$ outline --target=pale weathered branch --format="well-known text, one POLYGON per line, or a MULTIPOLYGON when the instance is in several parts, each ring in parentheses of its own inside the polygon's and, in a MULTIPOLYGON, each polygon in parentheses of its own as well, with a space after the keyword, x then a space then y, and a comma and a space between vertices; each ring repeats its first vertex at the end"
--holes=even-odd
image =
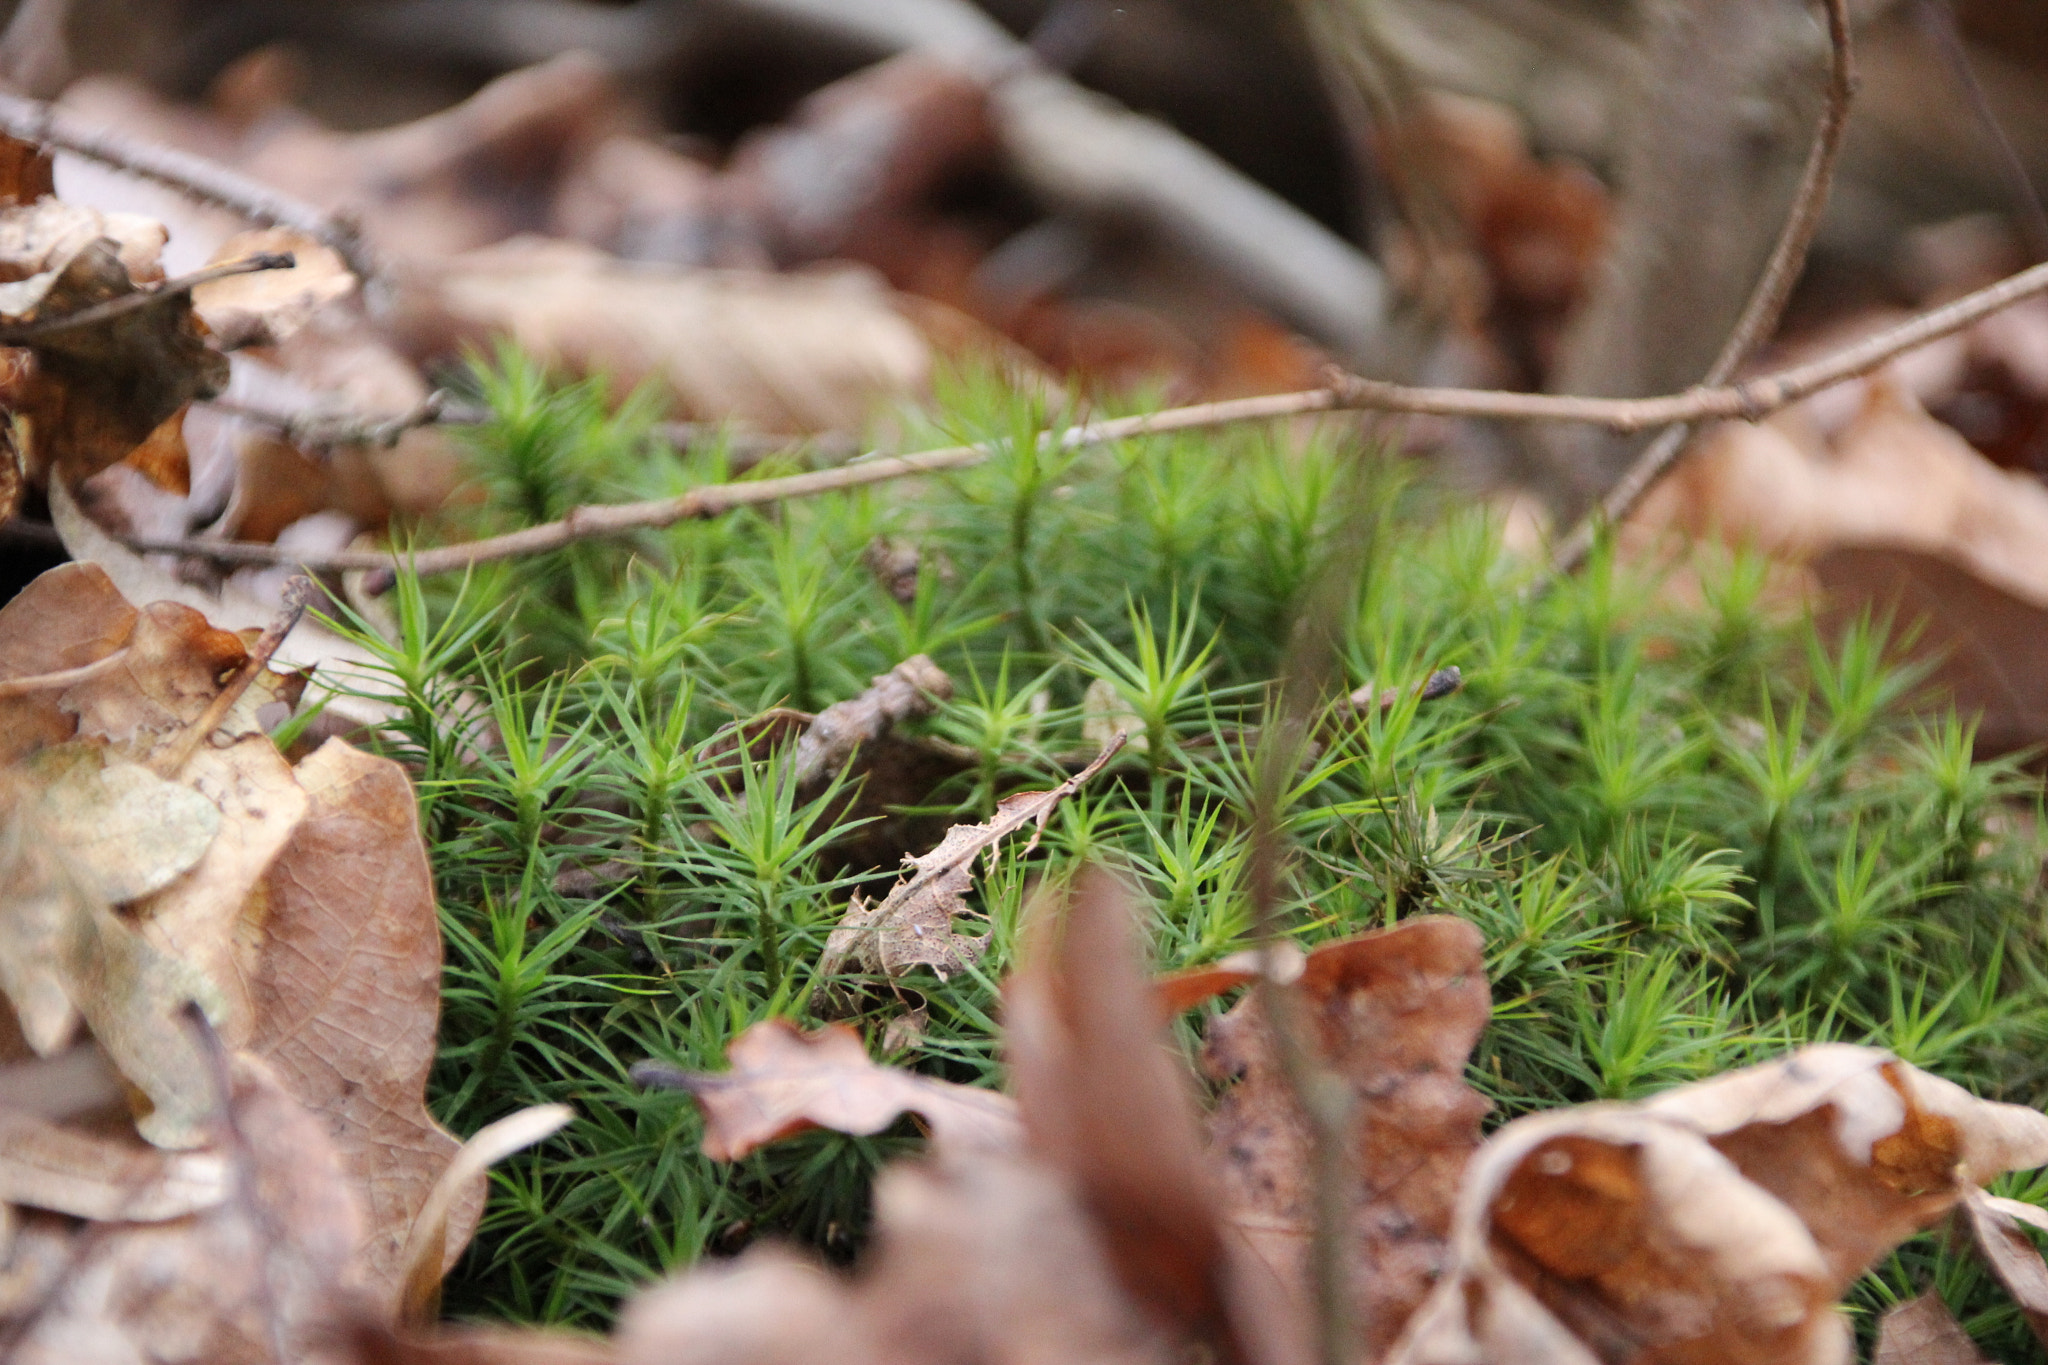
MULTIPOLYGON (((1708 387, 1726 382, 1775 329, 1801 273, 1825 211, 1847 128, 1856 80, 1847 0, 1823 0, 1831 48, 1830 74, 1825 103, 1794 200, 1777 243, 1741 315, 1703 380, 1708 387)), ((1586 560, 1601 526, 1621 523, 1681 457, 1694 430, 1694 423, 1678 423, 1664 430, 1636 459, 1596 505, 1556 546, 1549 565, 1552 576, 1572 572, 1586 560)))
POLYGON ((66 313, 0 326, 0 346, 26 346, 43 336, 89 327, 132 313, 162 306, 199 286, 223 278, 278 269, 291 269, 296 259, 291 253, 264 253, 203 268, 165 281, 155 287, 119 296, 66 313))
MULTIPOLYGON (((2027 298, 2048 292, 2048 263, 2043 263, 1806 363, 1726 385, 1649 398, 1617 399, 1407 386, 1340 375, 1326 388, 1216 402, 1085 424, 1042 436, 1058 449, 1075 449, 1147 436, 1346 410, 1517 420, 1582 422, 1625 431, 1707 420, 1755 421, 1836 384, 1867 374, 1903 353, 1946 337, 2027 298)), ((476 564, 554 550, 575 542, 655 528, 751 506, 969 467, 989 459, 997 446, 969 444, 853 463, 785 477, 707 485, 670 499, 580 507, 561 520, 494 537, 411 552, 361 550, 307 555, 276 546, 201 539, 130 539, 133 549, 197 556, 224 563, 297 565, 315 573, 406 566, 423 575, 460 571, 476 564)))
POLYGON ((0 93, 0 133, 73 154, 172 188, 198 201, 222 207, 256 223, 299 231, 332 248, 358 277, 367 281, 379 274, 377 261, 353 224, 203 157, 92 126, 43 102, 0 93))

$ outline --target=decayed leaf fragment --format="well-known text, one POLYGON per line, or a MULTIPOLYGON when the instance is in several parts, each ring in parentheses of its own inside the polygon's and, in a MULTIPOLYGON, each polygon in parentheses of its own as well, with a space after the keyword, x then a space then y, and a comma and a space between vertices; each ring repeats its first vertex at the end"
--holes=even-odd
POLYGON ((1676 1089, 1640 1105, 1593 1106, 1520 1119, 1494 1135, 1469 1166, 1453 1223, 1454 1268, 1415 1315, 1390 1359, 1398 1365, 1459 1361, 1680 1361, 1701 1365, 1827 1365, 1847 1359, 1850 1337, 1835 1300, 1870 1263, 2001 1171, 2048 1162, 2048 1117, 2022 1107, 1981 1101, 1878 1050, 1829 1043, 1805 1048, 1782 1060, 1676 1089))
MULTIPOLYGON (((1488 1104, 1463 1080, 1464 1065, 1492 1013, 1480 932, 1465 920, 1434 916, 1413 918, 1384 930, 1321 945, 1299 962, 1294 988, 1320 1064, 1351 1091, 1354 1122, 1349 1162, 1355 1181, 1347 1245, 1353 1313, 1367 1359, 1379 1359, 1447 1266, 1451 1210, 1488 1104)), ((1316 1213, 1312 1132, 1280 1060, 1262 996, 1254 992, 1210 1024, 1202 1053, 1203 1067, 1219 1081, 1232 1081, 1209 1118, 1210 1147, 1218 1156, 1233 1218, 1245 1237, 1286 1283, 1309 1284, 1308 1250, 1316 1213)), ((1247 982, 1259 967, 1253 960, 1233 971, 1211 967, 1202 978, 1163 983, 1174 1004, 1192 1004, 1197 982, 1220 989, 1247 982)), ((1277 958, 1282 973, 1297 969, 1284 953, 1277 958)))
POLYGON ((208 1152, 166 1154, 133 1141, 121 1142, 66 1128, 17 1111, 0 1107, 0 1203, 28 1206, 102 1222, 160 1222, 217 1206, 229 1193, 229 1170, 220 1154, 208 1152))
POLYGON ((2020 1201, 1991 1196, 1973 1188, 1964 1197, 1965 1218, 1978 1253, 2022 1311, 2037 1338, 2048 1344, 2048 1265, 2021 1227, 2021 1223, 2048 1232, 2048 1213, 2020 1201))
POLYGON ((887 673, 874 678, 870 687, 856 698, 834 704, 817 714, 799 737, 792 759, 792 776, 800 788, 844 768, 857 750, 886 734, 899 722, 929 715, 953 694, 952 680, 925 655, 919 654, 903 661, 887 673))
POLYGON ((1935 1291, 1929 1290, 1886 1311, 1881 1319, 1871 1365, 1986 1365, 1982 1356, 1935 1291))
POLYGON ((914 870, 899 881, 882 901, 870 907, 856 893, 843 919, 829 937, 818 966, 819 977, 829 979, 849 969, 897 978, 919 966, 930 967, 942 980, 975 963, 986 949, 988 937, 962 935, 952 927, 955 916, 969 914, 964 898, 971 886, 974 860, 1026 825, 1034 827, 1027 854, 1058 804, 1100 770, 1122 747, 1121 735, 1108 744, 1088 765, 1051 790, 1013 794, 999 802, 995 813, 985 824, 953 826, 939 845, 924 855, 907 856, 904 861, 914 870))
POLYGON ((1006 1096, 874 1064, 855 1030, 835 1024, 805 1035, 786 1020, 772 1019, 753 1025, 726 1048, 733 1071, 715 1074, 686 1072, 662 1063, 644 1062, 634 1067, 633 1077, 643 1084, 686 1090, 695 1097, 706 1115, 702 1150, 714 1160, 736 1160, 764 1145, 809 1128, 822 1127, 856 1135, 880 1133, 907 1111, 922 1116, 939 1145, 964 1149, 1007 1150, 1019 1140, 1015 1106, 1006 1096))

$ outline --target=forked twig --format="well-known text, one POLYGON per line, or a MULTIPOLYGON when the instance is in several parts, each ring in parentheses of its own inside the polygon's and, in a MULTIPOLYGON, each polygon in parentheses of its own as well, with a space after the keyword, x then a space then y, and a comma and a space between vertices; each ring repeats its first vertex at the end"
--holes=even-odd
POLYGON ((248 650, 244 661, 198 717, 174 737, 150 763, 160 776, 174 777, 206 737, 222 724, 229 712, 269 662, 284 639, 300 621, 316 588, 310 577, 296 574, 284 584, 279 612, 248 650))
MULTIPOLYGON (((1737 322, 1702 382, 1709 387, 1724 384, 1775 328, 1795 286, 1824 215, 1846 131, 1856 81, 1847 0, 1822 0, 1830 41, 1830 72, 1824 108, 1786 221, 1765 268, 1737 322)), ((1548 567, 1551 578, 1575 571, 1589 555, 1600 526, 1620 524, 1682 456, 1696 424, 1681 421, 1665 429, 1638 457, 1588 514, 1555 547, 1548 567)))

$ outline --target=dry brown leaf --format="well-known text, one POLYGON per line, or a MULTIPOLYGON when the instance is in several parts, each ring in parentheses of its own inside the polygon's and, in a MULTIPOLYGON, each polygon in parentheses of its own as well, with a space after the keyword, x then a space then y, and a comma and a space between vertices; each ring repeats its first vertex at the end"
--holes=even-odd
POLYGON ((352 1310, 346 1284, 349 1259, 359 1239, 358 1213, 321 1121, 299 1109, 262 1065, 245 1057, 232 1060, 231 1134, 224 1150, 238 1169, 233 1195, 211 1208, 171 1222, 119 1225, 76 1234, 70 1267, 24 1324, 8 1358, 17 1365, 74 1365, 81 1361, 205 1361, 210 1365, 267 1365, 278 1360, 301 1360, 325 1346, 352 1310))
POLYGON ((304 233, 288 228, 272 227, 239 234, 219 247, 209 264, 219 264, 267 253, 289 253, 296 259, 292 268, 232 276, 198 285, 192 292, 193 308, 224 351, 252 345, 276 345, 301 330, 321 307, 350 296, 358 283, 337 252, 304 233))
POLYGON ((163 743, 200 718, 220 689, 223 678, 247 658, 246 644, 237 634, 213 627, 201 612, 176 602, 160 601, 143 606, 124 655, 107 670, 67 688, 60 696, 61 707, 77 716, 80 737, 107 741, 129 758, 146 762, 163 743))
MULTIPOLYGON (((261 953, 248 986, 255 1015, 247 1046, 267 1061, 297 1100, 326 1119, 341 1161, 363 1196, 367 1238, 359 1258, 366 1287, 384 1299, 395 1293, 403 1271, 403 1248, 423 1206, 460 1144, 427 1113, 424 1095, 436 1043, 441 964, 441 939, 431 877, 410 782, 399 765, 331 739, 293 770, 307 810, 260 884, 261 953)), ((450 1259, 465 1246, 481 1211, 480 1191, 468 1190, 450 1215, 444 1239, 450 1259)))
POLYGON ((579 372, 603 373, 625 387, 656 380, 673 396, 678 416, 711 421, 734 420, 772 431, 858 430, 879 406, 922 390, 931 365, 928 344, 870 277, 857 270, 786 276, 734 271, 694 271, 621 262, 575 243, 518 238, 439 263, 402 296, 407 312, 400 320, 416 354, 438 354, 495 336, 508 336, 525 351, 579 372))
POLYGON ((728 1044, 727 1056, 734 1070, 713 1074, 685 1072, 660 1063, 644 1062, 634 1067, 634 1078, 643 1084, 686 1090, 697 1100, 705 1115, 703 1151, 714 1160, 734 1161, 771 1142, 817 1126, 864 1137, 882 1131, 907 1112, 920 1115, 928 1125, 936 1145, 961 1150, 1009 1150, 1020 1140, 1015 1107, 1006 1096, 875 1065, 856 1031, 834 1024, 806 1035, 786 1020, 772 1019, 752 1026, 728 1044))
POLYGON ((52 840, 87 893, 107 905, 121 905, 160 891, 206 859, 224 823, 220 805, 192 787, 167 781, 143 765, 115 757, 101 744, 74 742, 40 751, 23 767, 24 778, 38 794, 37 815, 44 834, 52 840))
POLYGON ((828 980, 849 969, 897 978, 919 966, 930 967, 942 980, 974 964, 986 949, 988 937, 962 935, 952 927, 955 916, 969 914, 964 897, 971 887, 973 862, 986 850, 992 853, 1002 840, 1028 825, 1034 827, 1027 854, 1059 803, 1100 770, 1123 745, 1119 736, 1085 767, 1051 790, 1013 794, 999 802, 993 818, 979 825, 954 825, 935 849, 903 860, 914 870, 899 881, 882 901, 870 907, 856 893, 843 919, 829 937, 817 968, 820 979, 828 980))
POLYGON ((1639 1106, 1595 1106, 1520 1119, 1497 1133, 1473 1160, 1460 1193, 1453 1235, 1455 1266, 1412 1320, 1391 1359, 1401 1365, 1440 1361, 1615 1360, 1816 1364, 1845 1360, 1850 1338, 1835 1300, 1869 1264, 2002 1170, 2048 1160, 2048 1117, 2016 1106, 1987 1103, 1874 1049, 1820 1044, 1774 1062, 1671 1091, 1639 1106))
POLYGON ((213 1207, 228 1196, 229 1168, 218 1152, 166 1153, 133 1142, 92 1136, 13 1110, 0 1108, 0 1202, 37 1208, 102 1222, 157 1222, 178 1218, 213 1207))
POLYGON ((1063 906, 1046 897, 1034 905, 1024 963, 1004 989, 1005 1053, 1032 1152, 1074 1182, 1121 1285, 1165 1328, 1206 1343, 1221 1359, 1243 1361, 1303 1358, 1278 1286, 1227 1232, 1223 1194, 1203 1144, 1190 1082, 1153 1005, 1139 959, 1139 929, 1128 892, 1106 873, 1086 872, 1063 906))
POLYGON ((1877 1340, 1870 1365, 1985 1365, 1984 1358, 1963 1328, 1958 1324, 1936 1291, 1929 1290, 1886 1311, 1879 1322, 1877 1340))
MULTIPOLYGON (((1448 1235, 1460 1175, 1480 1139, 1480 1122, 1489 1105, 1463 1081, 1465 1062, 1492 1014, 1479 932, 1465 920, 1420 916, 1388 929, 1320 946, 1308 954, 1294 988, 1322 1066, 1352 1091, 1355 1117, 1350 1161, 1356 1181, 1347 1247, 1353 1311, 1367 1358, 1378 1359, 1448 1265, 1448 1235)), ((1232 1217, 1251 1244, 1286 1284, 1310 1284, 1309 1245, 1316 1214, 1312 1132, 1276 1050, 1262 997, 1255 992, 1209 1025, 1202 1056, 1205 1069, 1219 1081, 1231 1081, 1210 1118, 1210 1148, 1219 1156, 1232 1217)))

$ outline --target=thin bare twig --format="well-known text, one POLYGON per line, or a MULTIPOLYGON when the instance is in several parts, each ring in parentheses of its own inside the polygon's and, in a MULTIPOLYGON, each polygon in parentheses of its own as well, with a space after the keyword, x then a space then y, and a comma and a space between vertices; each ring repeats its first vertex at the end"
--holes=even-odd
MULTIPOLYGON (((1948 336, 2029 297, 2048 292, 2048 263, 2043 263, 1817 359, 1729 385, 1649 398, 1618 399, 1413 387, 1341 375, 1327 388, 1208 403, 1075 426, 1045 437, 1058 448, 1073 449, 1147 436, 1346 410, 1363 410, 1515 420, 1579 421, 1628 431, 1711 419, 1754 421, 1839 383, 1868 374, 1902 353, 1948 336)), ((139 551, 175 553, 231 564, 295 565, 316 573, 409 566, 422 576, 460 571, 481 563, 550 551, 581 540, 611 537, 758 505, 979 465, 992 456, 996 446, 971 444, 866 460, 793 476, 705 485, 673 498, 580 507, 563 519, 489 538, 410 552, 374 550, 306 554, 274 545, 213 540, 132 538, 124 542, 139 551)))
POLYGON ((298 230, 333 249, 359 278, 369 280, 380 274, 377 261, 355 226, 206 158, 85 124, 44 102, 0 94, 0 133, 76 155, 172 188, 196 200, 226 208, 255 223, 298 230))
MULTIPOLYGON (((1856 82, 1847 0, 1823 0, 1831 48, 1830 71, 1825 104, 1793 203, 1775 247, 1739 319, 1704 378, 1705 387, 1723 385, 1775 329, 1799 277, 1824 215, 1845 135, 1856 82)), ((1623 522, 1660 479, 1678 462, 1698 424, 1683 420, 1665 429, 1637 458, 1599 502, 1556 546, 1548 566, 1552 578, 1576 571, 1590 553, 1600 527, 1623 522)))
POLYGON ((189 294, 196 287, 219 279, 271 270, 292 268, 296 262, 292 253, 263 253, 201 269, 163 282, 155 288, 122 295, 63 314, 0 327, 0 346, 22 346, 48 335, 93 326, 128 314, 153 308, 189 294))

